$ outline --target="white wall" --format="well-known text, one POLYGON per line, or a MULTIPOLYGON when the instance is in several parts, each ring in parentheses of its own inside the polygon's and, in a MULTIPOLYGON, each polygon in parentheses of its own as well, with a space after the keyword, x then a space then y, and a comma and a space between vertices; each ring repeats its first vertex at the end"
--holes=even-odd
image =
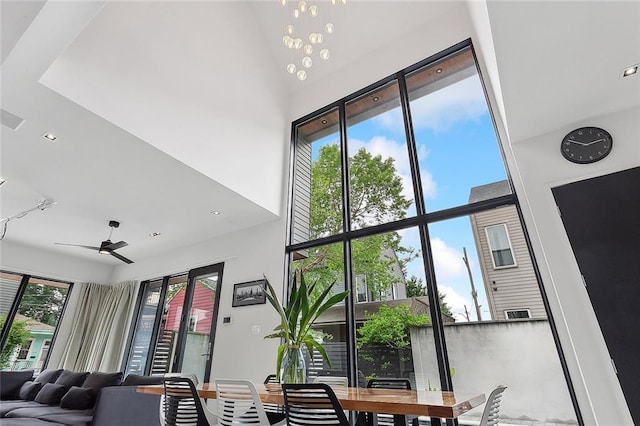
POLYGON ((217 332, 215 338, 212 373, 211 378, 245 378, 261 383, 267 375, 275 371, 276 339, 266 340, 262 338, 276 326, 278 319, 272 307, 268 304, 232 308, 233 284, 260 279, 265 275, 277 290, 281 290, 284 270, 285 222, 283 218, 260 226, 223 236, 210 241, 187 247, 179 248, 168 254, 128 265, 118 266, 112 278, 112 282, 119 282, 127 280, 141 280, 160 277, 164 275, 187 271, 191 268, 222 262, 224 266, 217 332), (230 325, 222 325, 222 318, 229 316, 233 319, 230 325), (252 334, 252 327, 257 325, 261 328, 258 334, 252 334))
MULTIPOLYGON (((491 321, 445 325, 445 333, 450 366, 455 369, 453 384, 457 392, 469 393, 484 391, 486 395, 499 384, 508 386, 500 408, 500 417, 515 419, 533 419, 537 421, 577 423, 575 414, 547 320, 526 320, 522 321, 491 321)), ((430 381, 432 388, 437 386, 439 376, 437 363, 433 362, 435 358, 435 347, 433 341, 433 329, 429 327, 411 328, 411 339, 417 389, 425 389, 430 381)), ((476 409, 473 414, 480 415, 482 410, 476 409)))
POLYGON ((626 169, 640 165, 640 108, 636 108, 609 115, 590 118, 580 122, 570 123, 557 131, 504 147, 511 162, 510 167, 541 274, 582 412, 586 424, 608 424, 631 425, 632 421, 587 293, 582 283, 578 267, 552 196, 551 188, 565 184, 626 169), (587 165, 577 165, 564 160, 560 153, 560 141, 570 130, 587 125, 602 127, 612 134, 614 141, 612 153, 602 161, 587 165))

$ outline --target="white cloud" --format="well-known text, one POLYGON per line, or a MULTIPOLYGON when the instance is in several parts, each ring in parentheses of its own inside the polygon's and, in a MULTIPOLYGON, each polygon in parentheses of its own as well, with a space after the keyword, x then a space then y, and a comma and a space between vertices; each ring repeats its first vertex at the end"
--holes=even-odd
MULTIPOLYGON (((415 129, 429 129, 436 133, 441 133, 447 131, 457 123, 463 121, 477 121, 487 110, 486 102, 480 81, 477 75, 465 79, 415 100, 411 102, 412 121, 415 129)), ((394 129, 403 128, 401 110, 397 109, 390 113, 379 116, 378 121, 383 127, 394 129)))
POLYGON ((432 248, 436 274, 439 283, 441 282, 466 276, 467 272, 463 259, 463 254, 461 251, 447 245, 443 240, 438 237, 431 239, 431 248, 432 248))
POLYGON ((470 314, 472 321, 476 316, 472 313, 473 309, 473 306, 470 300, 464 297, 459 294, 451 287, 440 285, 438 287, 440 294, 444 294, 445 296, 444 300, 450 307, 455 319, 458 321, 467 321, 467 320, 464 314, 465 312, 465 305, 467 310, 470 314))

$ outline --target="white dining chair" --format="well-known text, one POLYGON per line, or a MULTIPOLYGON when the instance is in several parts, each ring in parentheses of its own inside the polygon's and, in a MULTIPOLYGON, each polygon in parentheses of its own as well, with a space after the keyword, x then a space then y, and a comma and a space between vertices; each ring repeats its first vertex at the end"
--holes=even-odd
POLYGON ((502 398, 502 394, 507 387, 503 385, 498 385, 491 393, 488 398, 481 418, 479 426, 494 426, 498 424, 500 403, 502 398))
POLYGON ((327 384, 332 387, 348 387, 348 378, 341 376, 318 376, 314 379, 313 383, 322 383, 327 384))
MULTIPOLYGON (((250 380, 230 379, 215 379, 217 399, 217 404, 218 422, 219 426, 232 426, 246 424, 250 425, 271 426, 270 422, 254 384, 250 380)), ((278 425, 285 425, 286 419, 276 423, 278 425)))

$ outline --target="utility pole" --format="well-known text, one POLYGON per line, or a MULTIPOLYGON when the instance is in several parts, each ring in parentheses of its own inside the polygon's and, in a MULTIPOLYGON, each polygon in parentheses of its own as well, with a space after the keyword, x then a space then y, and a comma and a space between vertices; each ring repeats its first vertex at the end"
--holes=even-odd
POLYGON ((472 291, 471 292, 475 307, 476 308, 477 318, 478 321, 482 321, 481 313, 480 309, 480 305, 478 304, 477 293, 475 288, 471 270, 467 256, 466 247, 463 247, 463 251, 464 255, 463 260, 467 269, 470 281, 472 291))
POLYGON ((464 306, 465 313, 463 314, 467 321, 468 322, 470 321, 470 317, 466 304, 464 306))

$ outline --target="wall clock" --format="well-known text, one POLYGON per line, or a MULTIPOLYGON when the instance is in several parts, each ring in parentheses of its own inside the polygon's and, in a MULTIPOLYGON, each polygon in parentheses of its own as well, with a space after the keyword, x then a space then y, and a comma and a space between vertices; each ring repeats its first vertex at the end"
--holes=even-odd
POLYGON ((561 154, 568 160, 575 163, 583 164, 592 163, 600 160, 607 156, 611 151, 613 142, 612 137, 607 131, 597 127, 583 127, 572 131, 563 138, 561 144, 561 154))

